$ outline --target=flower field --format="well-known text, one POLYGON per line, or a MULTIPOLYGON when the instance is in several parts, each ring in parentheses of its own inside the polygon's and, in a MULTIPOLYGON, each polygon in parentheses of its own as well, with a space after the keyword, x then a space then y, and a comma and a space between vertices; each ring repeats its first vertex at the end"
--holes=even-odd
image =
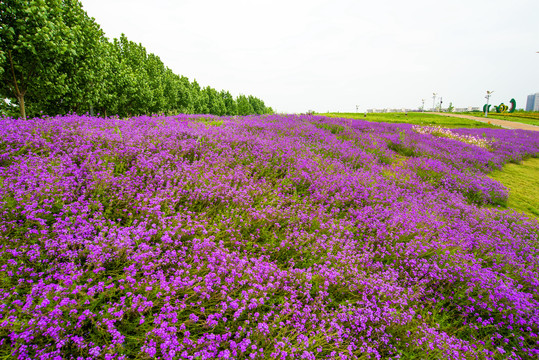
POLYGON ((228 117, 183 115, 175 116, 145 116, 127 119, 74 116, 0 120, 0 357, 23 359, 519 359, 539 358, 539 222, 504 208, 508 190, 485 175, 504 164, 539 155, 539 135, 533 132, 493 129, 437 129, 306 115, 228 117))

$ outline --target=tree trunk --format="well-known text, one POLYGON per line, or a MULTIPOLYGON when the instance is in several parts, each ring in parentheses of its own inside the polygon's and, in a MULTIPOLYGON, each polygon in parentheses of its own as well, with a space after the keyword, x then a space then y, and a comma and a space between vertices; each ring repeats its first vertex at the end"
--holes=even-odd
POLYGON ((26 119, 25 103, 24 100, 24 94, 18 94, 17 96, 19 103, 21 117, 24 119, 26 119))
POLYGON ((13 62, 11 50, 8 50, 8 56, 10 61, 12 77, 13 77, 13 88, 16 96, 19 102, 20 111, 22 119, 26 119, 26 114, 24 101, 24 97, 26 90, 20 89, 19 88, 16 76, 13 62))

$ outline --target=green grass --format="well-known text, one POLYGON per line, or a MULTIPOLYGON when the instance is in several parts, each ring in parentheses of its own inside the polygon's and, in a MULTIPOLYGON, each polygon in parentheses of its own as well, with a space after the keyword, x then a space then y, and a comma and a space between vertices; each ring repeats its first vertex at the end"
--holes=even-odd
POLYGON ((510 191, 508 200, 507 207, 539 219, 539 158, 533 158, 522 161, 520 164, 507 163, 502 170, 493 171, 489 176, 493 179, 498 181, 507 187, 510 191))
POLYGON ((438 125, 443 127, 454 128, 499 128, 498 126, 482 123, 477 121, 459 118, 442 116, 434 114, 429 114, 417 112, 411 112, 406 115, 405 113, 367 113, 366 118, 363 113, 320 113, 319 115, 330 117, 337 117, 357 119, 375 122, 398 123, 407 123, 430 126, 438 125))
MULTIPOLYGON (((489 112, 488 115, 489 118, 504 120, 509 121, 518 122, 531 125, 539 126, 539 112, 530 112, 519 111, 512 113, 503 113, 489 112)), ((464 112, 459 114, 475 116, 480 117, 484 117, 484 113, 480 112, 464 112)))

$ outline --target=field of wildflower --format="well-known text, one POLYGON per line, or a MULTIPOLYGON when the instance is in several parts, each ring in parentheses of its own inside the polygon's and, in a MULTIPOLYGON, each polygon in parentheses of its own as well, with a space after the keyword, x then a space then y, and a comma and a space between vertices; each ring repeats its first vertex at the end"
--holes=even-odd
POLYGON ((520 130, 432 128, 305 115, 228 117, 181 115, 177 116, 145 116, 127 119, 74 116, 0 120, 0 358, 30 359, 533 359, 539 357, 539 222, 505 208, 508 190, 485 175, 506 163, 539 156, 539 134, 520 130))

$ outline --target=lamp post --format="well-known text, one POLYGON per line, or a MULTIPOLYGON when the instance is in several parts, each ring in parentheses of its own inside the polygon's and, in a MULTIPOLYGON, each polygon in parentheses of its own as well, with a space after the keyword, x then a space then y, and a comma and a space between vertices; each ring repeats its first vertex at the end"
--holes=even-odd
POLYGON ((487 99, 487 103, 485 107, 485 117, 488 117, 489 101, 491 94, 495 91, 487 91, 487 95, 484 97, 487 99))
POLYGON ((435 111, 435 105, 436 95, 438 94, 434 93, 433 94, 433 111, 435 111))
POLYGON ((425 99, 420 100, 422 101, 422 106, 421 110, 423 113, 424 109, 425 99))
POLYGON ((356 105, 356 113, 358 113, 358 111, 359 105, 356 105))

